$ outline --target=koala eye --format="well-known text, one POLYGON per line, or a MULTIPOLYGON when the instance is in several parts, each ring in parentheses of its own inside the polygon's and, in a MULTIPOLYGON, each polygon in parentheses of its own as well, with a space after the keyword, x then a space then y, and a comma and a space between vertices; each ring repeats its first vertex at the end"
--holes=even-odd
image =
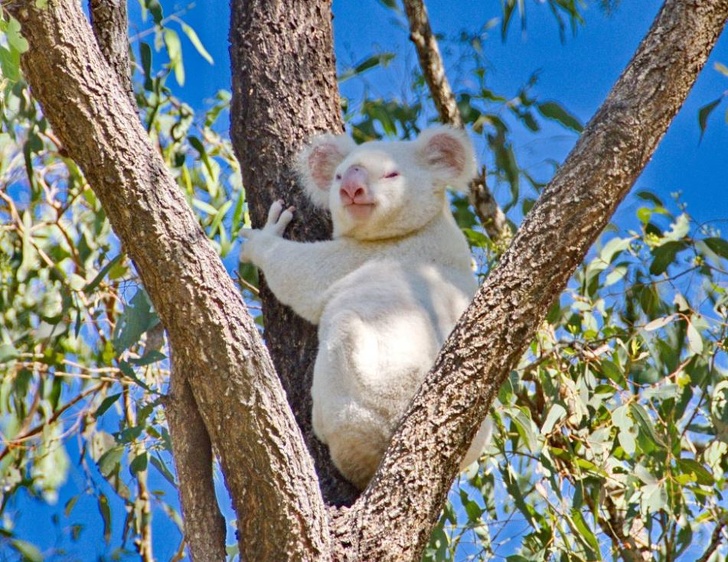
POLYGON ((384 176, 383 175, 384 179, 392 179, 397 177, 401 174, 397 171, 392 171, 384 176))

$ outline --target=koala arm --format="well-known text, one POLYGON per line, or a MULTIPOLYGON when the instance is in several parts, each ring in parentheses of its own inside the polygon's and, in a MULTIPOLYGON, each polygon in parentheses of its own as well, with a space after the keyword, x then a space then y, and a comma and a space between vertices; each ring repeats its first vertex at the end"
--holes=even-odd
POLYGON ((279 301, 291 307, 297 314, 314 324, 318 324, 331 285, 355 269, 364 261, 366 252, 358 252, 356 248, 348 248, 354 243, 344 240, 335 240, 309 243, 292 241, 282 238, 283 233, 293 216, 293 208, 284 209, 282 201, 275 201, 271 207, 266 224, 261 230, 245 230, 242 235, 246 238, 241 254, 241 261, 254 264, 262 271, 271 290, 279 301))

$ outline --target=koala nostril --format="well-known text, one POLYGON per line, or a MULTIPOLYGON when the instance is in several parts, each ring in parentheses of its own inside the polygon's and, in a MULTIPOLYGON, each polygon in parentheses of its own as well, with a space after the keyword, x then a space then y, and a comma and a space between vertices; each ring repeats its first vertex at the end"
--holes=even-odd
POLYGON ((344 183, 341 187, 339 191, 341 197, 349 201, 353 201, 366 195, 366 191, 363 186, 350 183, 344 183))

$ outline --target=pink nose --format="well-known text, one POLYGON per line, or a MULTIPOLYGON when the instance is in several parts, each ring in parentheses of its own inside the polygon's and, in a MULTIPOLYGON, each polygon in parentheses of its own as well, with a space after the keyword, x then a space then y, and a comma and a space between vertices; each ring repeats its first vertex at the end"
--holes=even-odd
POLYGON ((366 169, 356 165, 348 168, 343 176, 340 188, 340 196, 344 204, 360 203, 367 199, 367 186, 368 174, 366 169))

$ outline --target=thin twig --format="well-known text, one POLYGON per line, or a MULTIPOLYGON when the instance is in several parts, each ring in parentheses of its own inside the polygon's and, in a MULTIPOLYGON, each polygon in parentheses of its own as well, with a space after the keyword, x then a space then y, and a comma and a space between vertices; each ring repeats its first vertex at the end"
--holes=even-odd
POLYGON ((702 556, 695 561, 697 562, 707 562, 715 551, 719 548, 724 539, 723 531, 728 524, 728 520, 724 518, 717 522, 716 526, 712 533, 710 542, 702 556))
MULTIPOLYGON (((463 129, 463 121, 452 89, 446 75, 444 65, 437 42, 432 30, 427 12, 422 0, 403 0, 404 6, 410 29, 410 38, 415 46, 423 74, 442 122, 463 129)), ((486 183, 486 172, 484 166, 480 174, 470 183, 470 200, 486 232, 502 252, 510 243, 513 233, 504 213, 495 200, 486 183)))

